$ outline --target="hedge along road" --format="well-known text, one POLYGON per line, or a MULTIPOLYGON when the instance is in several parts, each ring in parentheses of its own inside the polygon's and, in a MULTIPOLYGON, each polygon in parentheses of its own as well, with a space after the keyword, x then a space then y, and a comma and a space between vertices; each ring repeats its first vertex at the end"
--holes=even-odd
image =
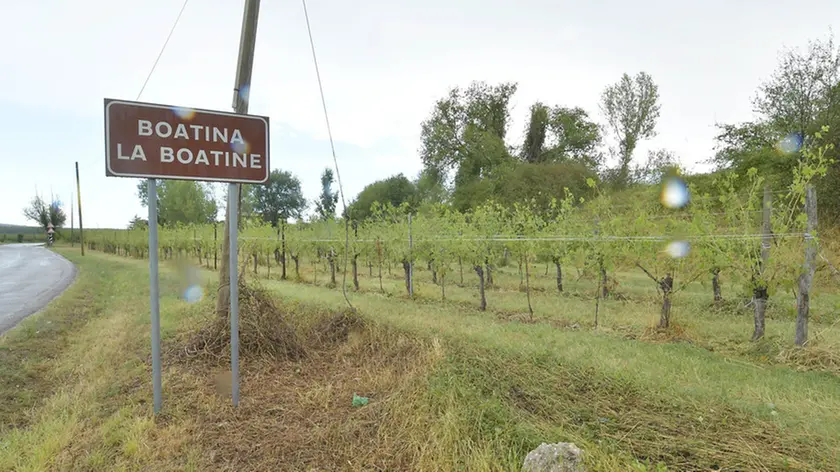
POLYGON ((69 286, 75 278, 76 270, 75 266, 64 258, 45 248, 40 244, 9 244, 0 246, 0 334, 10 329, 27 316, 40 310, 69 286))

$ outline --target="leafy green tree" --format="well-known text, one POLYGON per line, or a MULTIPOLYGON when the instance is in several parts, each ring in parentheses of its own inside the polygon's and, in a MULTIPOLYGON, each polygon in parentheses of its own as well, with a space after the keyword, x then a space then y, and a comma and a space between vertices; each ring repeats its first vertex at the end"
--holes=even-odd
POLYGON ((148 220, 140 218, 138 215, 135 215, 130 221, 127 227, 128 230, 143 229, 148 228, 148 220))
POLYGON ((540 102, 538 102, 531 106, 530 113, 530 118, 526 130, 525 139, 522 149, 522 156, 524 161, 530 163, 536 163, 543 162, 544 158, 545 145, 547 134, 549 118, 549 108, 540 102))
POLYGON ((602 140, 600 127, 590 119, 586 111, 581 108, 575 108, 555 107, 551 112, 548 125, 550 133, 548 142, 547 161, 554 162, 561 162, 570 161, 580 163, 593 170, 597 169, 602 164, 603 156, 597 149, 602 140))
POLYGON ((835 45, 832 33, 824 40, 819 39, 810 41, 806 50, 792 49, 784 51, 777 68, 768 80, 762 84, 753 102, 755 109, 774 130, 783 133, 795 132, 801 135, 809 135, 819 130, 816 119, 824 115, 825 110, 837 110, 839 95, 834 91, 840 80, 840 51, 835 45))
POLYGON ((426 168, 420 172, 414 184, 416 186, 418 206, 429 205, 434 206, 445 202, 448 198, 449 194, 445 185, 443 177, 435 168, 426 168))
MULTIPOLYGON (((179 180, 161 180, 157 182, 158 212, 158 221, 160 225, 190 224, 209 223, 215 221, 218 209, 211 185, 193 181, 179 180)), ((147 206, 148 195, 146 181, 140 181, 138 185, 138 195, 143 206, 147 206)))
POLYGON ((683 170, 676 155, 672 152, 665 149, 649 150, 647 160, 643 166, 639 166, 634 169, 632 181, 645 184, 655 184, 661 182, 664 177, 671 175, 678 175, 683 173, 683 170))
POLYGON ((490 193, 496 201, 508 207, 517 202, 533 201, 534 208, 540 211, 547 211, 550 206, 552 199, 565 195, 565 190, 569 189, 573 194, 586 197, 592 193, 586 183, 587 179, 597 177, 594 171, 579 162, 537 164, 521 163, 516 165, 514 169, 498 180, 490 193))
POLYGON ((602 156, 596 149, 601 141, 600 129, 597 124, 590 120, 587 113, 582 108, 574 108, 556 107, 552 109, 537 101, 531 108, 530 119, 526 128, 525 139, 522 148, 522 159, 528 163, 540 163, 573 161, 582 163, 590 168, 595 169, 601 164, 602 156))
POLYGON ((334 218, 335 214, 338 197, 338 192, 333 191, 332 187, 334 180, 333 172, 331 168, 326 168, 322 174, 321 179, 322 190, 316 203, 316 212, 321 219, 328 220, 334 218))
POLYGON ((29 207, 24 209, 24 214, 27 219, 34 221, 42 228, 46 231, 50 223, 56 229, 63 227, 66 221, 67 216, 63 209, 60 201, 55 199, 48 203, 39 196, 37 194, 32 200, 29 207))
POLYGON ((404 203, 408 203, 408 208, 412 211, 416 209, 418 197, 418 193, 415 184, 410 181, 402 174, 399 174, 373 183, 366 186, 349 206, 346 213, 353 219, 357 221, 364 220, 371 216, 371 205, 375 202, 384 203, 389 202, 395 207, 399 207, 404 203))
POLYGON ((619 165, 616 177, 616 182, 620 187, 629 183, 630 167, 634 151, 639 141, 655 136, 655 128, 660 112, 658 87, 653 81, 650 75, 644 72, 640 72, 634 78, 625 73, 619 82, 606 88, 602 94, 601 108, 617 138, 619 143, 619 165))
POLYGON ((255 203, 254 208, 264 221, 274 227, 281 221, 285 221, 290 218, 299 218, 302 214, 306 207, 306 201, 302 193, 299 179, 289 172, 275 169, 271 172, 268 184, 263 186, 256 186, 253 191, 255 203))
POLYGON ((510 116, 509 102, 516 89, 516 84, 506 83, 490 86, 483 82, 473 82, 467 89, 453 88, 446 97, 437 101, 429 118, 423 122, 421 129, 421 155, 425 168, 435 170, 439 176, 447 176, 453 169, 456 173, 455 182, 456 187, 480 178, 490 172, 495 165, 510 157, 504 142, 510 116))

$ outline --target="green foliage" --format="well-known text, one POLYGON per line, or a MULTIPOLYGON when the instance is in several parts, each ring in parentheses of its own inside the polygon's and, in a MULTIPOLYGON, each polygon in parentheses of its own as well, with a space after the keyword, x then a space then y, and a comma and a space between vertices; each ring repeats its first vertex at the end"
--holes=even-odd
MULTIPOLYGON (((786 154, 777 149, 777 144, 786 137, 814 136, 821 132, 826 142, 837 143, 840 138, 840 53, 831 34, 827 38, 810 41, 805 50, 791 49, 783 51, 776 69, 760 87, 753 103, 760 119, 753 122, 719 125, 718 146, 713 162, 721 169, 731 169, 742 177, 736 184, 739 189, 750 185, 743 178, 751 168, 755 168, 775 191, 787 188, 794 183, 798 161, 804 157, 800 150, 786 154), (829 126, 829 131, 822 131, 822 126, 829 126)), ((819 196, 819 212, 822 225, 837 225, 840 220, 840 189, 836 184, 840 174, 840 164, 836 163, 837 149, 824 148, 825 156, 828 160, 825 172, 826 177, 814 180, 819 196)), ((814 146, 805 139, 804 146, 814 146)))
POLYGON ((510 99, 517 89, 515 84, 505 83, 495 86, 490 86, 483 82, 473 82, 467 89, 453 88, 446 97, 437 101, 429 118, 422 123, 421 132, 421 156, 425 168, 434 170, 441 176, 445 176, 452 170, 456 171, 456 187, 478 178, 490 171, 494 165, 509 156, 504 141, 510 114, 508 107, 510 99))
POLYGON ((840 97, 835 91, 840 79, 840 51, 835 45, 832 33, 824 40, 811 40, 804 52, 797 49, 786 50, 783 54, 777 68, 768 80, 762 84, 754 101, 755 109, 776 132, 783 133, 797 132, 801 134, 811 134, 816 131, 814 125, 827 109, 832 109, 840 105, 840 97))
MULTIPOLYGON (((162 225, 193 224, 209 223, 215 221, 218 212, 218 208, 210 185, 193 181, 181 180, 158 180, 157 184, 158 210, 158 222, 162 225)), ((147 205, 148 194, 147 181, 143 180, 138 183, 138 194, 144 207, 147 205)))
POLYGON ((552 111, 548 125, 550 132, 548 143, 547 155, 545 160, 549 162, 561 162, 570 161, 579 163, 594 171, 603 163, 603 156, 597 149, 601 142, 601 132, 599 126, 590 119, 586 111, 578 107, 573 108, 555 107, 552 111))
POLYGON ((306 207, 306 201, 302 193, 299 179, 289 172, 275 169, 270 174, 269 182, 263 186, 257 186, 254 190, 254 197, 255 201, 254 210, 266 222, 276 227, 278 222, 287 220, 291 218, 300 218, 306 207))
POLYGON ((418 192, 417 187, 402 174, 399 174, 373 183, 366 186, 349 206, 347 210, 347 214, 352 219, 358 221, 366 219, 371 216, 371 207, 374 202, 385 203, 389 203, 397 208, 404 203, 408 204, 409 209, 415 210, 418 203, 418 192))
POLYGON ((671 176, 680 175, 684 172, 680 165, 679 160, 673 152, 663 149, 649 151, 647 160, 643 166, 638 166, 634 169, 632 181, 635 183, 650 184, 656 184, 662 181, 664 177, 671 176))
POLYGON ((574 108, 556 107, 551 109, 539 102, 531 106, 530 119, 525 132, 525 140, 522 146, 522 158, 525 162, 533 164, 539 163, 578 162, 591 169, 595 171, 601 163, 602 155, 596 150, 601 140, 599 126, 590 120, 587 113, 582 108, 574 108))
MULTIPOLYGON (((590 188, 586 184, 587 179, 596 179, 597 175, 589 168, 583 164, 576 162, 539 164, 521 163, 515 166, 512 171, 501 177, 491 191, 493 198, 502 204, 509 207, 518 202, 533 202, 534 208, 543 211, 548 209, 552 200, 565 194, 565 189, 569 189, 575 195, 586 197, 592 193, 590 188)), ((491 195, 481 195, 486 197, 491 195)))
POLYGON ((626 185, 629 179, 630 165, 633 153, 639 141, 655 136, 655 128, 660 112, 658 88, 648 73, 640 72, 634 78, 625 73, 618 83, 607 87, 602 94, 601 103, 601 108, 619 143, 619 153, 620 163, 616 179, 617 185, 626 185))
POLYGON ((127 228, 128 230, 132 230, 148 228, 148 220, 142 219, 136 214, 130 221, 127 228))
POLYGON ((322 172, 321 181, 322 190, 316 203, 316 212, 319 217, 324 220, 334 219, 335 215, 335 211, 339 194, 331 189, 334 182, 334 178, 332 169, 326 167, 323 173, 322 172))
POLYGON ((24 214, 27 219, 34 221, 45 231, 48 229, 48 225, 51 224, 57 229, 63 227, 66 221, 67 216, 63 209, 60 201, 55 199, 47 204, 40 196, 36 195, 31 202, 29 207, 24 209, 24 214))
POLYGON ((549 108, 540 102, 538 102, 531 106, 530 113, 530 118, 526 129, 525 140, 522 147, 522 156, 524 161, 530 163, 535 163, 542 162, 549 118, 549 108))

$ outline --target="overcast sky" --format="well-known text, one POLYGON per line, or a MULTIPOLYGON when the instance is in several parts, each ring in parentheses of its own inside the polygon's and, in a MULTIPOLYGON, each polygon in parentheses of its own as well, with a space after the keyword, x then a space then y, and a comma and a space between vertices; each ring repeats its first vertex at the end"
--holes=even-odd
MULTIPOLYGON (((714 123, 751 119, 751 99, 758 85, 774 70, 780 49, 807 45, 808 38, 825 37, 840 15, 840 1, 809 1, 807 8, 793 1, 757 0, 652 1, 478 0, 370 1, 311 0, 308 5, 346 194, 349 201, 369 182, 402 172, 412 179, 422 167, 418 155, 420 123, 449 88, 475 80, 519 82, 519 90, 513 100, 513 122, 508 133, 513 143, 521 140, 528 108, 536 99, 551 105, 581 106, 602 123, 598 102, 602 89, 625 73, 648 72, 659 86, 662 107, 657 138, 640 144, 635 157, 643 160, 649 148, 672 149, 687 167, 698 170, 713 150, 714 123)), ((85 227, 125 227, 132 215, 148 213, 137 201, 136 180, 104 177, 103 97, 135 100, 181 6, 181 0, 30 0, 0 5, 0 165, 0 223, 26 223, 22 211, 35 192, 60 198, 67 206, 75 189, 74 162, 79 161, 85 227)), ((301 4, 298 0, 262 1, 258 28, 250 112, 271 117, 271 165, 298 175, 308 200, 319 194, 319 173, 332 163, 301 4)), ((243 4, 241 0, 191 0, 142 97, 141 101, 230 111, 243 4)))

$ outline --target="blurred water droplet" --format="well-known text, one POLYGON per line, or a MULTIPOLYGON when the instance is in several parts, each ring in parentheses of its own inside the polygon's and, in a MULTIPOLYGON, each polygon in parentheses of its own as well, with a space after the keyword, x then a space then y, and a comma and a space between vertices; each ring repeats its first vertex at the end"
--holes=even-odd
POLYGON ((184 300, 189 303, 196 303, 200 301, 203 296, 203 292, 202 288, 198 285, 190 285, 185 291, 183 297, 184 300))
POLYGON ((250 147, 247 142, 242 142, 236 141, 238 142, 231 143, 231 148, 232 148, 234 152, 241 154, 245 154, 249 152, 250 147))
POLYGON ((664 206, 674 209, 683 207, 688 204, 690 198, 688 188, 684 181, 682 179, 675 177, 670 177, 664 182, 661 195, 661 201, 664 206))
POLYGON ((681 258, 685 257, 689 254, 690 250, 690 246, 689 242, 685 241, 671 241, 666 247, 664 251, 674 258, 681 258))
POLYGON ((240 99, 245 101, 245 102, 249 101, 249 93, 250 89, 249 85, 243 85, 239 90, 239 95, 240 99))
POLYGON ((179 107, 175 107, 173 110, 176 115, 180 118, 186 120, 191 120, 195 115, 195 110, 189 108, 179 107))
POLYGON ((803 143, 803 139, 801 134, 797 133, 791 133, 783 138, 778 142, 776 147, 781 153, 788 154, 792 154, 798 152, 801 148, 803 143))

